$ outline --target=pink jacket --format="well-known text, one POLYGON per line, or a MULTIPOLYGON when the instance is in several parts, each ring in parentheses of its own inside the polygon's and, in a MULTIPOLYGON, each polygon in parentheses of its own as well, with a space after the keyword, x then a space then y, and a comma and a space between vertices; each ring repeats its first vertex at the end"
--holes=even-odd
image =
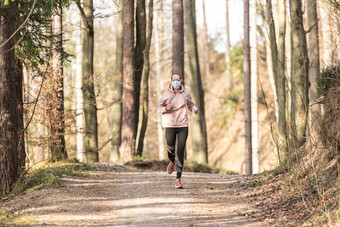
POLYGON ((189 93, 185 90, 183 86, 181 86, 181 90, 179 92, 175 92, 170 83, 167 91, 164 92, 158 104, 157 108, 157 112, 162 113, 162 125, 164 128, 169 127, 188 127, 188 120, 186 104, 191 112, 194 108, 196 108, 193 102, 189 93), (166 104, 172 104, 173 106, 170 111, 166 111, 166 104))

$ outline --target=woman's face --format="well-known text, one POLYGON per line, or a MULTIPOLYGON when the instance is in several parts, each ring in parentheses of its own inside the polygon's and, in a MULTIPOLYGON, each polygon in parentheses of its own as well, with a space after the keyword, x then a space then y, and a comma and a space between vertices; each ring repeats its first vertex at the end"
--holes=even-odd
POLYGON ((175 74, 172 76, 172 81, 180 81, 181 79, 179 75, 175 74))

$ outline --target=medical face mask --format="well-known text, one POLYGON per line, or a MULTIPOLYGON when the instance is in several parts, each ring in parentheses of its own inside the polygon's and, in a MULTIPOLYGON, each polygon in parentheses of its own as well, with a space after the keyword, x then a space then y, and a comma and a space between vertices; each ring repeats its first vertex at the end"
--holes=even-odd
POLYGON ((179 89, 181 85, 181 81, 172 81, 172 87, 175 89, 179 89))

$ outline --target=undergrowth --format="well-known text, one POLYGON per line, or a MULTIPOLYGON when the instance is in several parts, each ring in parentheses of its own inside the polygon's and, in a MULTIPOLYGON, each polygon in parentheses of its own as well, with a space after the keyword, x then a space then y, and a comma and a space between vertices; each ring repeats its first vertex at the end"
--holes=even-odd
POLYGON ((71 161, 64 162, 47 163, 37 168, 32 168, 27 171, 23 171, 14 185, 10 193, 5 197, 11 197, 15 196, 20 193, 43 189, 44 188, 56 188, 60 186, 60 178, 63 176, 73 176, 84 177, 88 176, 88 171, 91 169, 89 165, 75 163, 71 161))

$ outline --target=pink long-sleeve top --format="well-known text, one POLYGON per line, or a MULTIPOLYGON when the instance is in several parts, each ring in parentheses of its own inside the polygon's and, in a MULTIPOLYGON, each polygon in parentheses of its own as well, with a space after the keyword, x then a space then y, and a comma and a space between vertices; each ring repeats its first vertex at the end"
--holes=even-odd
POLYGON ((188 127, 188 118, 186 106, 188 106, 188 109, 192 112, 194 108, 196 108, 193 102, 189 93, 181 86, 180 91, 175 92, 170 83, 167 91, 164 92, 158 104, 157 108, 157 112, 162 113, 162 125, 164 128, 171 127, 188 127), (166 107, 168 104, 172 104, 173 108, 169 111, 166 110, 166 107))

